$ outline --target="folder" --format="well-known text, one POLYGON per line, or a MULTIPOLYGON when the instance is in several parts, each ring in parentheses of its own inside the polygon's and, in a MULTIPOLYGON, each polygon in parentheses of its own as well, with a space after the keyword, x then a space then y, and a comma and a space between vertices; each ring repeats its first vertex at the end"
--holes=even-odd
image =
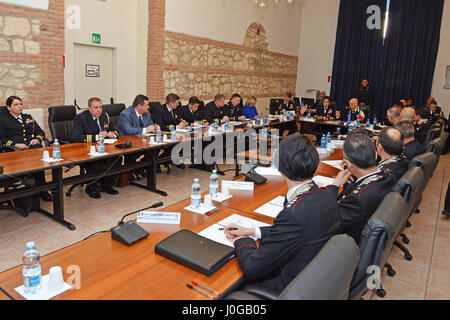
POLYGON ((201 236, 188 230, 180 230, 158 243, 155 247, 155 253, 181 264, 205 275, 210 276, 218 270, 234 257, 234 248, 224 245, 201 236))

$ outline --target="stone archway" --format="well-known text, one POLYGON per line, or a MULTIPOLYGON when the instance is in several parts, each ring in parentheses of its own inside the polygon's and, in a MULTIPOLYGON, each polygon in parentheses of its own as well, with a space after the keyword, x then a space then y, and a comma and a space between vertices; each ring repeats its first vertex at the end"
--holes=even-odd
POLYGON ((244 38, 244 46, 261 51, 267 51, 269 45, 267 41, 267 37, 266 32, 263 26, 259 23, 256 22, 251 24, 247 30, 246 34, 244 38))

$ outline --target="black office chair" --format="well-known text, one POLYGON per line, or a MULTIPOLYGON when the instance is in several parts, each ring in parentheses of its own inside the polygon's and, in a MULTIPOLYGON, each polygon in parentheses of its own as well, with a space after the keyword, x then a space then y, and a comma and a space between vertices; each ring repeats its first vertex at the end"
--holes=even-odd
POLYGON ((149 111, 151 115, 152 120, 154 121, 154 114, 155 110, 161 106, 161 103, 159 102, 150 102, 149 105, 149 111))
MULTIPOLYGON (((49 116, 48 121, 50 131, 52 135, 53 141, 57 138, 61 145, 70 144, 72 140, 72 136, 73 120, 76 115, 76 107, 72 105, 65 106, 57 106, 49 107, 48 112, 49 116)), ((83 188, 84 184, 73 184, 66 193, 66 197, 70 197, 73 190, 79 186, 83 188)), ((80 175, 85 175, 85 170, 80 166, 80 175)), ((70 171, 73 167, 70 167, 66 172, 70 171)))
POLYGON ((423 144, 424 149, 426 149, 429 143, 434 140, 438 138, 441 134, 441 128, 440 126, 438 127, 431 127, 427 132, 426 137, 423 144))
MULTIPOLYGON (((388 270, 388 276, 395 276, 395 271, 390 265, 386 263, 392 248, 394 242, 401 229, 407 206, 407 200, 397 193, 392 192, 387 194, 376 211, 369 220, 363 230, 359 245, 360 251, 360 259, 351 283, 349 297, 349 299, 360 299, 368 291, 367 284, 367 279, 373 275, 367 272, 370 266, 378 266, 380 269, 380 275, 385 266, 388 270)), ((380 280, 379 286, 376 287, 376 292, 378 296, 383 297, 387 294, 382 287, 380 280)))
POLYGON ((439 137, 439 138, 432 140, 428 145, 425 151, 426 152, 433 152, 438 158, 438 163, 446 142, 442 137, 439 137))
POLYGON ((108 115, 109 120, 111 124, 115 126, 117 129, 117 127, 121 112, 126 108, 124 104, 105 104, 107 105, 103 105, 103 112, 108 115))
POLYGON ((289 285, 283 290, 279 296, 275 296, 263 290, 259 290, 251 292, 239 291, 234 292, 225 298, 228 300, 344 300, 348 299, 349 288, 352 277, 359 260, 359 251, 358 247, 352 238, 346 235, 336 235, 330 239, 303 271, 293 279, 289 285))
POLYGON ((294 103, 297 108, 300 108, 301 104, 300 99, 299 97, 294 97, 293 99, 294 103))

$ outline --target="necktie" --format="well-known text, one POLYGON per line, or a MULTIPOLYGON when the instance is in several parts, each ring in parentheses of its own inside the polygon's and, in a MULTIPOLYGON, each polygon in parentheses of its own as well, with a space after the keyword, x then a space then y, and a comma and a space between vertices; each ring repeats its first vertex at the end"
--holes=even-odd
POLYGON ((16 119, 22 124, 23 123, 22 118, 20 116, 16 119))
POLYGON ((102 132, 101 126, 100 125, 99 118, 96 118, 96 122, 98 126, 99 130, 99 132, 102 132))
POLYGON ((140 128, 143 128, 144 126, 142 118, 142 116, 139 116, 139 124, 140 128))

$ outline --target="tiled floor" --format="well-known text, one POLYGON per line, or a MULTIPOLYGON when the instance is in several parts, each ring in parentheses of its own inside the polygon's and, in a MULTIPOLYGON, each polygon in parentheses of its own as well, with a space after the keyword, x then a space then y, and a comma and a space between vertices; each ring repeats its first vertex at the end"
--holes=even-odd
MULTIPOLYGON (((101 201, 92 199, 79 189, 73 192, 72 197, 64 199, 66 218, 77 226, 76 231, 71 231, 40 214, 32 213, 25 219, 16 213, 7 211, 0 211, 0 271, 4 271, 21 263, 21 257, 27 241, 35 240, 42 256, 79 241, 98 231, 107 230, 116 224, 127 213, 148 207, 156 202, 163 201, 165 207, 189 197, 193 177, 198 177, 204 191, 208 186, 209 172, 191 169, 181 170, 173 167, 171 176, 164 173, 158 175, 158 188, 168 192, 168 197, 163 197, 131 186, 120 189, 119 196, 110 196, 103 193, 101 201)), ((383 299, 450 299, 450 219, 441 215, 450 175, 450 154, 442 157, 434 175, 424 193, 420 213, 411 218, 412 227, 405 232, 411 241, 407 246, 413 256, 412 261, 406 261, 401 251, 394 247, 388 261, 398 273, 392 278, 383 273, 381 282, 388 295, 383 299)), ((365 295, 365 299, 381 299, 370 291, 365 295)), ((234 172, 228 172, 226 178, 230 180, 234 172)), ((221 166, 223 170, 233 168, 230 166, 221 166)), ((50 209, 49 204, 44 204, 44 208, 50 209)))

